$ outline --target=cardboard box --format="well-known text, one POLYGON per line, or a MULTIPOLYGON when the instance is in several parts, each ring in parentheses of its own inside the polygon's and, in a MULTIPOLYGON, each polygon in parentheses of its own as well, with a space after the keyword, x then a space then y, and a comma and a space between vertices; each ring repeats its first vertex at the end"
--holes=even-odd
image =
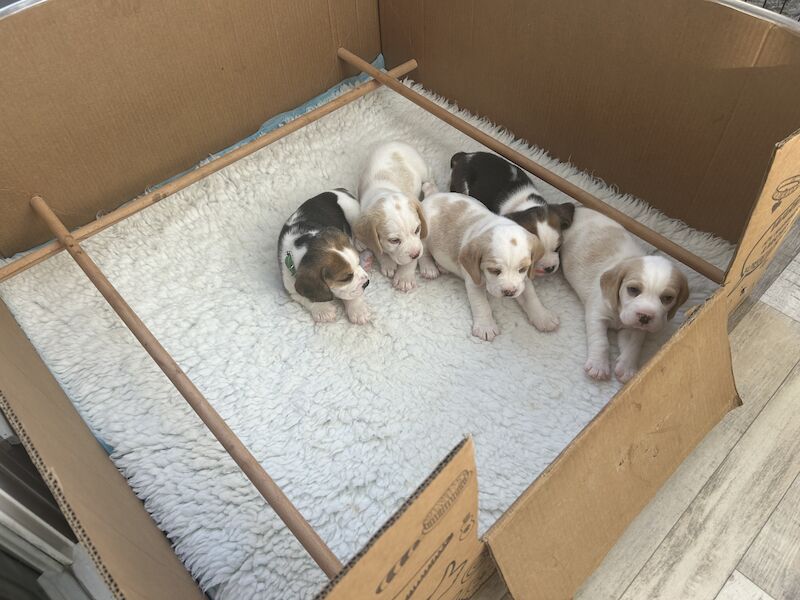
MULTIPOLYGON (((631 521, 696 444, 739 401, 733 380, 727 334, 727 317, 758 280, 800 211, 800 112, 800 35, 795 27, 715 2, 623 0, 603 6, 549 2, 382 0, 291 3, 238 0, 226 3, 85 0, 76 4, 52 0, 0 19, 0 102, 5 113, 0 125, 0 251, 7 256, 49 239, 27 206, 32 193, 42 193, 73 228, 252 132, 266 118, 310 98, 349 74, 335 58, 339 44, 369 59, 382 50, 391 66, 414 56, 420 63, 415 79, 474 112, 488 116, 516 133, 698 228, 739 242, 723 288, 692 314, 676 334, 609 403, 481 540, 476 533, 477 477, 469 439, 451 454, 322 595, 327 598, 469 598, 497 569, 515 598, 570 598, 631 521)), ((198 598, 203 596, 140 503, 91 434, 5 306, 0 301, 0 405, 113 592, 120 598, 198 598)))

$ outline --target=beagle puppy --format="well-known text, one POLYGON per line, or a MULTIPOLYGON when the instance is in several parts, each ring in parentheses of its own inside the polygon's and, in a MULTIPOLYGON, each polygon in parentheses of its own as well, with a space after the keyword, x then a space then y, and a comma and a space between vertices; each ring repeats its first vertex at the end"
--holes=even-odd
POLYGON ((439 275, 439 267, 464 279, 473 318, 472 334, 486 341, 492 341, 499 333, 486 293, 496 297, 515 298, 535 327, 541 331, 550 331, 557 328, 559 321, 555 315, 543 306, 535 291, 531 280, 533 266, 542 256, 542 246, 537 237, 513 221, 490 212, 483 204, 471 197, 455 193, 437 193, 425 198, 422 207, 431 232, 425 241, 426 252, 420 257, 420 271, 423 277, 433 279, 439 275))
POLYGON ((373 150, 361 175, 359 185, 359 196, 361 215, 354 226, 355 237, 361 249, 368 248, 379 261, 381 273, 393 280, 393 286, 400 291, 409 291, 416 287, 415 272, 417 261, 423 251, 422 241, 427 235, 428 229, 419 199, 437 190, 429 168, 416 150, 407 144, 395 141, 381 144, 373 150))
POLYGON ((472 196, 484 204, 493 212, 505 216, 519 224, 539 238, 544 250, 543 256, 534 266, 534 276, 542 276, 553 273, 558 269, 560 261, 558 253, 562 242, 562 232, 571 225, 575 207, 572 203, 547 204, 525 171, 497 155, 486 152, 465 153, 460 151, 451 158, 451 174, 450 191, 472 196))
POLYGON ((370 320, 370 312, 362 296, 370 280, 359 262, 359 254, 355 249, 351 239, 351 225, 359 216, 359 204, 352 194, 342 188, 322 193, 304 202, 289 218, 280 232, 278 242, 278 258, 284 286, 290 296, 310 312, 315 322, 329 322, 336 319, 337 310, 333 301, 336 297, 343 301, 348 319, 354 324, 364 324, 370 320))
POLYGON ((576 209, 572 226, 565 234, 561 252, 564 276, 585 305, 588 353, 584 369, 590 377, 601 380, 610 378, 608 328, 617 329, 620 352, 614 371, 619 381, 626 382, 637 372, 640 350, 647 334, 660 331, 689 297, 687 277, 663 256, 649 256, 632 235, 616 222, 593 210, 580 207, 576 209))

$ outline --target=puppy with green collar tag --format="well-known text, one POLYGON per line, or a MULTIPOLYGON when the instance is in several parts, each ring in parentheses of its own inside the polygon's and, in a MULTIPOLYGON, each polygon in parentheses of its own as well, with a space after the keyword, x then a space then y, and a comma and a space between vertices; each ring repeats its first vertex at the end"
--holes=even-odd
POLYGON ((328 322, 336 320, 337 312, 334 298, 342 299, 349 321, 358 325, 369 322, 370 312, 363 296, 370 279, 360 264, 359 255, 352 242, 352 224, 358 219, 360 211, 358 202, 350 192, 341 188, 322 193, 304 202, 289 218, 280 232, 278 242, 278 258, 284 286, 291 297, 310 312, 315 322, 328 322))

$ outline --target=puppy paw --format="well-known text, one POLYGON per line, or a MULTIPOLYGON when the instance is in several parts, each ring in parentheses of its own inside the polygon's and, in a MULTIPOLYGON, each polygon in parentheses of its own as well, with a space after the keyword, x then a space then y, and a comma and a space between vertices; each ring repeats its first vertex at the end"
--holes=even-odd
POLYGON ((615 374, 617 378, 620 382, 625 383, 634 377, 637 371, 637 367, 625 361, 618 360, 615 367, 615 374))
POLYGON ((494 321, 488 321, 486 322, 474 322, 472 329, 472 334, 477 337, 485 341, 492 341, 499 333, 499 329, 497 325, 494 321))
POLYGON ((417 287, 416 280, 413 273, 409 276, 402 276, 398 272, 393 279, 393 287, 398 290, 404 292, 409 292, 417 287))
POLYGON ((317 303, 311 305, 310 312, 315 322, 320 323, 331 322, 336 320, 337 314, 336 307, 333 305, 325 303, 317 303))
POLYGON ((423 198, 427 198, 429 196, 438 192, 438 188, 434 182, 426 182, 422 184, 421 190, 423 194, 423 198))
POLYGON ((433 262, 423 264, 421 261, 419 265, 420 275, 424 278, 430 280, 435 279, 440 276, 440 271, 433 262))
POLYGON ((547 332, 556 330, 560 326, 560 321, 557 315, 546 309, 531 317, 531 321, 538 331, 547 332))
POLYGON ((348 318, 351 323, 361 325, 368 323, 371 318, 371 313, 366 303, 361 302, 354 306, 352 305, 346 307, 346 313, 348 318))
POLYGON ((380 263, 380 269, 381 273, 388 278, 393 278, 396 272, 397 268, 395 264, 385 263, 380 263))
POLYGON ((597 380, 608 380, 610 377, 610 367, 607 359, 596 359, 588 358, 585 364, 584 369, 588 376, 597 380))

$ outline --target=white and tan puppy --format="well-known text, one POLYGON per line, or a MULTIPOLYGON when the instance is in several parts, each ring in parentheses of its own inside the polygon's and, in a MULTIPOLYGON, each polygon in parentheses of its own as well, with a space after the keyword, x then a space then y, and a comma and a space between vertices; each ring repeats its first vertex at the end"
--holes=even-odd
POLYGON ((439 267, 464 279, 473 318, 472 334, 490 342, 499 332, 486 293, 496 297, 508 297, 516 299, 534 326, 541 331, 550 331, 558 328, 558 318, 541 304, 530 279, 534 276, 532 267, 543 254, 542 246, 537 237, 510 219, 494 214, 476 199, 457 193, 438 193, 425 198, 423 208, 430 232, 425 242, 426 251, 420 259, 420 273, 431 280, 439 275, 439 267))
POLYGON ((361 207, 361 216, 354 226, 355 237, 360 244, 371 250, 379 262, 381 272, 386 276, 392 278, 394 287, 402 291, 408 291, 416 287, 415 272, 417 261, 423 251, 422 240, 426 237, 428 230, 419 197, 437 191, 430 170, 418 152, 407 144, 400 142, 388 142, 377 146, 370 155, 359 182, 359 199, 361 207))
POLYGON ((584 304, 586 322, 588 354, 584 369, 590 377, 601 380, 610 378, 608 328, 617 329, 620 352, 614 371, 619 381, 626 382, 637 372, 640 350, 647 334, 659 332, 688 298, 689 292, 687 279, 672 262, 661 256, 649 256, 632 235, 616 222, 595 211, 581 207, 576 209, 572 226, 565 232, 561 252, 561 259, 564 275, 584 304))
POLYGON ((291 297, 309 311, 316 323, 336 320, 337 310, 333 301, 336 297, 342 300, 349 320, 357 324, 365 324, 370 318, 370 312, 363 298, 364 292, 369 283, 368 275, 359 263, 359 255, 351 241, 351 225, 359 216, 359 204, 351 194, 342 188, 322 193, 304 202, 289 218, 280 232, 278 242, 278 258, 284 286, 291 297))

